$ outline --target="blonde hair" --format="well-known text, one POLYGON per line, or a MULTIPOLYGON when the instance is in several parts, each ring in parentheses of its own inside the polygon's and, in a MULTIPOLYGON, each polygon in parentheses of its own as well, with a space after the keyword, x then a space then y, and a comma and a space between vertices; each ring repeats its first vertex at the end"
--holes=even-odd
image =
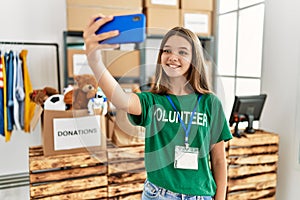
POLYGON ((172 36, 176 35, 184 38, 191 44, 192 48, 192 59, 191 64, 186 76, 187 80, 187 85, 196 92, 204 94, 211 93, 209 86, 205 69, 205 63, 202 45, 197 35, 191 31, 182 27, 175 27, 167 32, 162 41, 160 47, 156 66, 156 70, 154 79, 154 83, 152 85, 150 92, 160 94, 166 94, 169 90, 170 86, 169 79, 167 75, 162 68, 161 63, 161 56, 163 52, 163 48, 168 39, 172 36))

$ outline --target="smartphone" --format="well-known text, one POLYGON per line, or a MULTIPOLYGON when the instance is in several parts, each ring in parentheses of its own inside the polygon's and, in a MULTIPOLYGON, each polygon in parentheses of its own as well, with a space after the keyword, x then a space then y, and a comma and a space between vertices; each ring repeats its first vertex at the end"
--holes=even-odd
POLYGON ((124 15, 118 16, 114 16, 113 20, 105 24, 99 28, 96 32, 96 34, 98 34, 114 30, 119 30, 119 35, 115 37, 104 40, 99 43, 104 44, 113 44, 134 43, 139 43, 144 41, 146 37, 146 22, 145 15, 141 13, 136 14, 124 15))

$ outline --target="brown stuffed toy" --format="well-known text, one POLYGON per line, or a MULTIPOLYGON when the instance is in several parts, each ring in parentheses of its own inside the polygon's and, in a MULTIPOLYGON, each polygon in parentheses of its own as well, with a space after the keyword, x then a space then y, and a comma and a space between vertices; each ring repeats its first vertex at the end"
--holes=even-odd
POLYGON ((94 98, 97 92, 97 81, 95 77, 93 75, 89 74, 81 74, 83 75, 78 75, 74 77, 74 79, 78 85, 74 87, 74 89, 68 92, 64 95, 64 101, 67 105, 71 104, 70 109, 87 109, 87 107, 89 99, 94 98))
POLYGON ((73 99, 73 90, 74 89, 70 90, 64 93, 64 101, 66 105, 66 110, 70 110, 72 109, 73 99))
POLYGON ((51 96, 59 93, 57 89, 50 87, 46 87, 42 89, 37 89, 32 92, 29 94, 30 98, 31 101, 39 105, 43 106, 45 101, 46 101, 47 98, 51 96))

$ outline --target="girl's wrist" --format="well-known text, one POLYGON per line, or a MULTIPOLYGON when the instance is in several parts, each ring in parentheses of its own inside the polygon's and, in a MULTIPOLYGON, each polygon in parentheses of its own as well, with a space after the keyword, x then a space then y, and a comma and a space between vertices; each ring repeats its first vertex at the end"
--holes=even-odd
POLYGON ((89 66, 93 69, 96 68, 105 68, 105 66, 102 60, 101 51, 97 50, 97 51, 89 53, 88 55, 87 53, 87 58, 89 66))

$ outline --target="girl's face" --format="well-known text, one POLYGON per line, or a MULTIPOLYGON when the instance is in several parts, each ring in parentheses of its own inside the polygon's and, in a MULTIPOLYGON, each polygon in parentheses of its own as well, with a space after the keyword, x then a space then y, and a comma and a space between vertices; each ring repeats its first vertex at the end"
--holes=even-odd
POLYGON ((169 38, 165 44, 163 48, 163 52, 161 55, 161 62, 163 69, 168 76, 170 77, 174 77, 185 76, 190 66, 192 59, 192 47, 190 43, 184 38, 180 36, 174 35, 169 38))

